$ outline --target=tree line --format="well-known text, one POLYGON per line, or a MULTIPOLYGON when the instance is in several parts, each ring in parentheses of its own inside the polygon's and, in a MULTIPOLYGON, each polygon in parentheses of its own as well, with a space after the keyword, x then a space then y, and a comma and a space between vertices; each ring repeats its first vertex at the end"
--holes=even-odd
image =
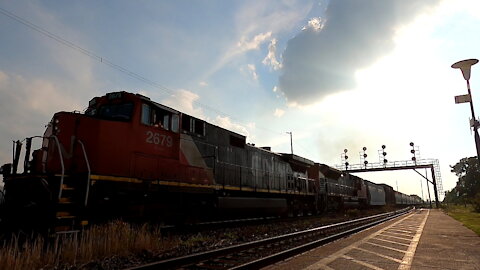
POLYGON ((455 174, 458 178, 456 185, 451 191, 447 191, 445 194, 444 202, 448 203, 461 204, 473 204, 475 211, 480 212, 480 165, 477 157, 470 157, 466 158, 463 158, 458 162, 455 165, 451 166, 451 172, 455 174))

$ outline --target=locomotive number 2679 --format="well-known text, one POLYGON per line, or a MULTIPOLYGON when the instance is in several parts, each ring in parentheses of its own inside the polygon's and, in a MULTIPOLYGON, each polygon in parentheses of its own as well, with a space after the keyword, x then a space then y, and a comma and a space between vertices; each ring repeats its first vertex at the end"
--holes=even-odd
POLYGON ((169 147, 172 147, 173 143, 173 140, 171 136, 161 134, 152 132, 153 131, 147 131, 146 133, 147 135, 146 142, 152 144, 169 147))

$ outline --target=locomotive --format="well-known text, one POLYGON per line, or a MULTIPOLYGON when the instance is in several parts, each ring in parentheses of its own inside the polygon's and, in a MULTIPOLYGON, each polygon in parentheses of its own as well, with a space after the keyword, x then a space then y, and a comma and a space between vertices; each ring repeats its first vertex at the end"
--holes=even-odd
POLYGON ((56 112, 42 135, 15 142, 13 162, 1 166, 4 184, 4 200, 0 207, 0 216, 3 226, 26 229, 38 228, 55 232, 74 230, 93 222, 120 217, 183 221, 190 218, 206 218, 223 214, 277 214, 286 215, 315 214, 331 208, 376 206, 390 204, 412 205, 421 203, 420 198, 396 192, 389 185, 379 185, 294 154, 272 152, 270 147, 257 147, 246 142, 246 137, 158 103, 143 95, 124 92, 115 92, 91 99, 85 112, 56 112), (41 140, 41 147, 32 152, 32 140, 41 140), (25 148, 22 172, 18 172, 23 145, 25 148))

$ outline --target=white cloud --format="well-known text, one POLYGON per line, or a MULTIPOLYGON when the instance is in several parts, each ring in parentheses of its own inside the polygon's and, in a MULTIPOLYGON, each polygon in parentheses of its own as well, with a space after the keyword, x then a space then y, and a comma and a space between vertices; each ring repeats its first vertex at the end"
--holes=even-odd
POLYGON ((383 56, 391 52, 395 46, 394 37, 398 28, 411 22, 418 15, 428 11, 437 4, 439 0, 422 1, 406 0, 401 1, 351 0, 343 1, 330 1, 326 10, 325 21, 315 18, 309 21, 309 25, 295 37, 288 41, 287 47, 283 54, 283 73, 279 79, 279 88, 286 96, 290 103, 311 104, 333 93, 354 89, 356 85, 355 73, 373 64, 383 56))
POLYGON ((305 26, 301 29, 304 30, 311 29, 315 31, 320 31, 324 28, 325 24, 325 19, 323 19, 319 17, 315 17, 308 21, 308 22, 307 26, 305 26))
POLYGON ((226 129, 236 132, 245 136, 249 137, 250 133, 248 129, 247 127, 251 127, 253 126, 254 128, 254 124, 250 123, 246 125, 248 126, 246 127, 243 125, 233 122, 228 116, 222 117, 223 116, 218 116, 211 122, 214 124, 226 129))
POLYGON ((257 74, 255 65, 251 64, 247 64, 247 68, 249 72, 253 79, 253 80, 257 81, 258 79, 258 74, 257 74))
POLYGON ((54 113, 60 111, 68 111, 81 110, 87 106, 88 99, 82 100, 77 99, 69 94, 59 82, 55 82, 39 78, 28 78, 15 74, 0 71, 0 113, 1 117, 0 126, 0 163, 7 162, 11 162, 11 149, 9 143, 13 140, 21 140, 27 137, 39 135, 43 135, 45 129, 45 125, 49 122, 54 113))
POLYGON ((205 119, 205 115, 202 109, 194 106, 194 103, 198 102, 199 96, 192 92, 184 89, 180 89, 173 95, 163 100, 162 99, 162 104, 173 108, 180 111, 191 115, 198 118, 205 119))
POLYGON ((289 31, 304 19, 311 10, 313 5, 313 1, 309 2, 301 0, 299 1, 286 1, 282 2, 276 1, 261 1, 245 2, 235 14, 235 29, 232 30, 237 38, 231 43, 227 44, 221 52, 221 56, 218 59, 210 68, 206 70, 204 77, 207 78, 222 68, 236 57, 241 55, 245 52, 256 49, 273 35, 277 33, 284 33, 289 31))
POLYGON ((285 112, 284 110, 276 108, 274 114, 274 116, 279 118, 283 116, 285 112))
POLYGON ((199 82, 199 85, 203 87, 209 86, 208 85, 208 83, 204 81, 200 81, 202 82, 199 82))
POLYGON ((242 36, 240 41, 237 44, 238 50, 239 48, 238 53, 250 50, 254 50, 259 49, 259 46, 265 42, 271 37, 272 33, 273 32, 269 32, 265 33, 261 33, 252 38, 249 42, 246 37, 242 36))
POLYGON ((263 59, 262 63, 267 66, 269 66, 275 70, 279 70, 282 66, 282 64, 277 60, 276 55, 276 45, 277 41, 274 37, 274 39, 272 39, 268 48, 268 52, 267 56, 263 59))

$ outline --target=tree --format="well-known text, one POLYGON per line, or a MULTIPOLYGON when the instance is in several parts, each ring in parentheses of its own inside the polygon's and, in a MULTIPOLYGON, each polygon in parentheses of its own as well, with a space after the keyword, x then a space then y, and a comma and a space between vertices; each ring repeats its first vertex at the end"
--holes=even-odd
POLYGON ((463 158, 458 162, 455 165, 451 166, 451 172, 455 173, 458 178, 458 180, 455 188, 445 194, 445 201, 453 203, 466 203, 467 200, 473 202, 477 194, 480 194, 480 168, 477 157, 470 157, 468 158, 463 158))

